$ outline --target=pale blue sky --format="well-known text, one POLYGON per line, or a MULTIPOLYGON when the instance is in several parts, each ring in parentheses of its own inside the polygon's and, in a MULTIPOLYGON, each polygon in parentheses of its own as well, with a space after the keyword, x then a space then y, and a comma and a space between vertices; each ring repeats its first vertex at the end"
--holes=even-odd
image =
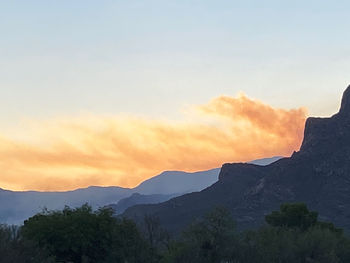
POLYGON ((24 118, 47 118, 79 114, 84 111, 99 114, 111 114, 126 113, 177 118, 180 110, 188 105, 205 103, 212 98, 222 94, 234 96, 241 90, 250 97, 258 99, 275 106, 286 108, 306 106, 312 115, 330 115, 338 109, 341 94, 350 82, 350 42, 349 1, 244 1, 164 0, 122 1, 86 0, 34 1, 0 1, 0 126, 24 118))

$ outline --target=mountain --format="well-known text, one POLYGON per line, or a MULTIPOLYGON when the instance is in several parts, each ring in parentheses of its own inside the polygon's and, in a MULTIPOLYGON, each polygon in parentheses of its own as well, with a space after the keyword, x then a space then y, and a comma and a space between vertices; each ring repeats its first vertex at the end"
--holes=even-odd
POLYGON ((263 166, 265 166, 271 164, 283 158, 282 156, 275 156, 270 158, 266 158, 255 160, 247 163, 263 166))
POLYGON ((169 195, 162 194, 158 194, 144 195, 137 193, 135 193, 130 196, 126 198, 119 200, 117 204, 112 204, 107 206, 113 209, 117 215, 121 214, 128 208, 135 205, 140 204, 154 204, 163 202, 167 201, 172 198, 178 196, 182 195, 180 194, 167 194, 169 195))
POLYGON ((329 118, 308 118, 305 125, 304 139, 299 152, 295 152, 290 158, 284 158, 266 166, 259 166, 252 164, 224 164, 221 169, 218 182, 199 192, 184 195, 156 205, 140 205, 128 208, 123 215, 138 220, 145 214, 152 214, 158 217, 163 226, 172 232, 179 231, 194 219, 202 215, 217 205, 228 207, 237 222, 239 228, 255 227, 263 223, 266 214, 279 209, 280 204, 286 202, 305 202, 310 209, 318 211, 321 220, 330 221, 350 232, 350 85, 344 93, 339 113, 329 118))
POLYGON ((165 172, 150 179, 145 181, 133 189, 117 187, 99 187, 93 186, 86 188, 63 192, 14 191, 0 189, 0 223, 15 224, 22 224, 24 220, 45 208, 51 210, 62 209, 66 205, 73 207, 80 206, 87 202, 95 208, 101 207, 110 204, 117 204, 120 199, 129 198, 132 194, 137 193, 142 194, 137 198, 133 197, 128 201, 124 201, 124 206, 127 204, 150 203, 161 202, 184 193, 201 190, 209 186, 217 181, 220 169, 212 169, 212 170, 193 173, 189 173, 177 171, 165 172))
POLYGON ((166 171, 157 176, 151 178, 143 182, 132 190, 132 194, 129 196, 120 200, 115 204, 106 205, 114 210, 116 214, 120 214, 130 207, 139 204, 154 204, 164 202, 174 197, 187 193, 199 191, 217 182, 220 168, 212 169, 211 170, 191 173, 178 171, 166 171))
POLYGON ((123 211, 128 207, 136 204, 159 203, 168 200, 173 197, 183 194, 201 190, 217 182, 220 168, 199 172, 191 173, 176 171, 167 171, 143 182, 138 186, 133 189, 117 187, 99 187, 93 186, 86 188, 63 192, 12 191, 0 189, 0 223, 15 224, 22 224, 24 220, 45 208, 51 210, 62 209, 66 205, 73 207, 80 206, 85 203, 88 203, 95 208, 101 207, 110 204, 115 204, 110 206, 117 209, 123 211), (118 204, 118 202, 127 197, 127 199, 118 204), (132 195, 138 193, 141 195, 132 195))
POLYGON ((217 181, 220 170, 220 168, 212 169, 211 170, 191 173, 177 171, 166 171, 155 177, 149 179, 143 182, 133 190, 136 192, 142 194, 160 194, 167 195, 177 193, 187 193, 201 190, 211 185, 217 181))
MULTIPOLYGON (((218 181, 218 176, 220 172, 220 168, 216 168, 210 170, 190 173, 186 172, 178 171, 166 171, 157 176, 151 178, 143 182, 138 186, 134 188, 134 192, 146 195, 152 194, 156 194, 167 195, 176 193, 180 194, 193 192, 200 191, 213 184, 218 181)), ((250 163, 262 166, 264 166, 275 162, 284 157, 276 156, 275 157, 260 159, 249 162, 250 163)))
MULTIPOLYGON (((188 193, 199 191, 217 182, 220 168, 210 170, 192 173, 188 173, 176 171, 167 171, 142 183, 134 189, 137 192, 126 198, 122 199, 116 204, 107 205, 114 210, 116 214, 121 214, 129 207, 140 204, 155 204, 167 201, 172 198, 188 193), (198 180, 198 176, 200 176, 200 180, 198 180), (148 193, 146 194, 138 194, 140 193, 148 193), (155 193, 157 194, 150 194, 155 193)), ((275 157, 260 159, 249 162, 257 165, 264 166, 275 162, 284 157, 276 156, 275 157)))
POLYGON ((23 220, 31 216, 40 211, 45 207, 52 210, 61 209, 66 205, 74 207, 79 206, 87 202, 94 207, 102 206, 112 201, 116 202, 129 195, 130 189, 118 187, 87 187, 89 188, 79 189, 73 191, 61 192, 48 192, 26 191, 21 192, 17 191, 12 191, 0 189, 0 223, 19 224, 23 223, 23 220))

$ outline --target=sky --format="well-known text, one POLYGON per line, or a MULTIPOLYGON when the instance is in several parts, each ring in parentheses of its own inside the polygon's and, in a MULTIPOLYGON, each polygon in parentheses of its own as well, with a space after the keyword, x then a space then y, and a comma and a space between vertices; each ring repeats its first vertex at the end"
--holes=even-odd
POLYGON ((73 1, 15 1, 0 1, 0 187, 15 190, 65 190, 94 185, 116 185, 131 187, 164 170, 179 170, 194 171, 218 167, 225 162, 245 161, 276 155, 289 155, 300 147, 306 116, 329 116, 338 111, 342 92, 350 82, 350 41, 348 12, 350 5, 349 1, 227 1, 183 0, 73 1))

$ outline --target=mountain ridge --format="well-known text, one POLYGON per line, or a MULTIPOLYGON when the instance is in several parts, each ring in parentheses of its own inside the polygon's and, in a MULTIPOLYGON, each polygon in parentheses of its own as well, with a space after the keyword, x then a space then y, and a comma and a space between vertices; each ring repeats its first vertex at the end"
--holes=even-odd
POLYGON ((0 217, 0 223, 17 224, 22 224, 24 220, 45 208, 52 210, 61 209, 66 205, 73 207, 80 206, 85 203, 89 203, 93 208, 104 207, 106 206, 122 208, 121 211, 127 206, 139 203, 157 203, 165 201, 171 198, 182 194, 201 190, 215 183, 218 179, 220 168, 216 168, 210 170, 190 173, 178 171, 165 171, 143 182, 134 188, 125 188, 117 186, 92 186, 66 191, 52 191, 48 192, 42 191, 13 191, 0 188, 0 217), (129 200, 124 200, 124 205, 117 206, 118 202, 129 198, 129 200), (137 198, 131 198, 134 193, 142 194, 137 198))
MULTIPOLYGON (((66 205, 73 207, 78 207, 85 203, 89 203, 94 208, 103 207, 110 204, 116 204, 121 200, 130 196, 135 193, 146 194, 161 194, 168 195, 169 198, 188 192, 201 190, 210 185, 218 180, 219 169, 214 169, 210 170, 193 173, 188 173, 179 171, 175 172, 183 179, 187 178, 190 180, 182 180, 187 183, 177 184, 173 182, 172 187, 168 192, 161 187, 168 181, 170 176, 169 172, 164 172, 145 181, 135 188, 125 188, 117 186, 110 186, 106 187, 98 186, 90 186, 86 188, 80 188, 75 190, 63 191, 13 191, 0 188, 0 202, 2 205, 0 208, 0 222, 10 224, 22 224, 24 220, 45 208, 52 210, 62 209, 66 205)), ((160 201, 165 201, 164 197, 160 197, 160 201)))
POLYGON ((281 159, 269 165, 263 167, 250 164, 224 164, 220 172, 218 182, 198 193, 194 193, 175 198, 157 205, 140 205, 127 209, 124 215, 137 220, 145 214, 152 214, 158 217, 161 223, 171 232, 177 232, 197 217, 202 215, 218 205, 227 207, 230 211, 241 229, 260 226, 264 221, 264 216, 273 210, 277 210, 282 202, 305 202, 310 208, 319 212, 321 219, 334 222, 337 226, 344 227, 348 232, 350 228, 350 96, 350 86, 344 91, 341 107, 338 113, 328 118, 308 118, 305 125, 304 139, 301 148, 290 157, 281 159))

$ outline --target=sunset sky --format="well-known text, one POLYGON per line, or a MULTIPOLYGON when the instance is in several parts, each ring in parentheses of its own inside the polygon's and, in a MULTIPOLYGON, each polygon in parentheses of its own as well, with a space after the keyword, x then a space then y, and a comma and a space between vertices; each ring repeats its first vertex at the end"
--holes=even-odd
POLYGON ((162 0, 94 1, 18 1, 14 0, 0 5, 0 188, 16 190, 66 190, 95 185, 114 185, 132 187, 164 170, 196 171, 219 167, 225 162, 245 161, 277 155, 289 155, 300 147, 306 116, 328 116, 338 111, 342 92, 350 82, 350 26, 349 17, 350 3, 346 1, 224 1, 187 0, 167 1, 162 0))

